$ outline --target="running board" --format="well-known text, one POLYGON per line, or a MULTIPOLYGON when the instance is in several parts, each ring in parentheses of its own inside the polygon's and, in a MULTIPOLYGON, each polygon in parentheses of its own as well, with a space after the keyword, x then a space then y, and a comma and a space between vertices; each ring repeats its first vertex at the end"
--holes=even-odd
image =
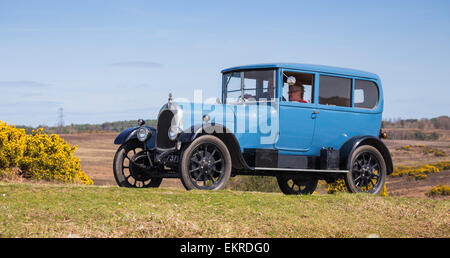
POLYGON ((312 169, 303 169, 285 168, 277 168, 259 167, 254 167, 253 169, 257 171, 259 170, 272 171, 276 171, 295 172, 317 172, 336 173, 347 173, 350 171, 348 170, 330 170, 312 169))
POLYGON ((243 157, 250 170, 289 172, 313 172, 336 173, 347 173, 349 170, 340 170, 345 167, 340 167, 340 158, 339 151, 331 148, 324 148, 320 150, 320 156, 297 155, 279 154, 278 150, 270 149, 244 149, 243 157))

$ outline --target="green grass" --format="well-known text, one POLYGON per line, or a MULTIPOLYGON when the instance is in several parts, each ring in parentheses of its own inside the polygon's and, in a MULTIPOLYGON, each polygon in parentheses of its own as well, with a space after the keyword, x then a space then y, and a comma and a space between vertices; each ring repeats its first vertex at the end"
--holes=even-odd
POLYGON ((230 191, 188 191, 173 189, 131 189, 115 187, 84 186, 20 183, 0 183, 0 237, 201 237, 366 237, 373 234, 383 237, 450 237, 450 225, 449 216, 450 204, 448 200, 417 199, 407 198, 372 196, 361 194, 349 194, 298 196, 288 196, 278 193, 265 193, 230 191))

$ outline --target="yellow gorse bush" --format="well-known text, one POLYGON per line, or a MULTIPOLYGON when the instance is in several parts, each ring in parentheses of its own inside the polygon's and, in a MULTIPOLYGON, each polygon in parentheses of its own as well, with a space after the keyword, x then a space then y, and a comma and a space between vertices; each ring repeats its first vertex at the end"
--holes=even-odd
POLYGON ((24 129, 18 129, 13 126, 8 126, 5 122, 0 121, 0 170, 18 166, 20 160, 22 159, 26 141, 27 137, 24 129))
POLYGON ((442 162, 438 162, 434 164, 433 165, 441 169, 442 170, 446 170, 450 169, 450 161, 440 161, 442 162))
POLYGON ((346 192, 348 191, 345 183, 344 179, 340 179, 332 183, 328 184, 327 191, 328 194, 332 194, 338 192, 346 192))
POLYGON ((450 195, 450 186, 444 185, 438 185, 430 190, 430 191, 425 194, 428 196, 443 196, 450 195))
POLYGON ((407 145, 399 147, 398 146, 397 150, 412 151, 412 146, 410 145, 407 145))
POLYGON ((77 147, 71 146, 65 141, 55 134, 50 135, 44 134, 42 128, 34 130, 31 135, 26 135, 24 130, 16 128, 0 121, 0 171, 18 167, 22 177, 39 180, 56 181, 71 183, 93 184, 93 182, 81 169, 79 158, 73 155, 77 147))
POLYGON ((436 164, 424 164, 426 165, 414 166, 400 166, 396 168, 394 168, 393 173, 389 176, 394 177, 400 177, 405 176, 412 177, 416 179, 425 179, 427 178, 427 174, 434 173, 439 173, 440 171, 439 167, 436 166, 436 164))
POLYGON ((405 151, 422 150, 423 154, 425 155, 429 154, 433 154, 438 157, 443 157, 448 155, 443 150, 436 148, 429 147, 425 145, 421 144, 422 145, 408 145, 402 146, 397 148, 397 150, 405 151))
MULTIPOLYGON (((348 192, 344 179, 338 179, 338 180, 330 184, 328 184, 327 191, 328 194, 332 194, 338 192, 348 192)), ((385 184, 382 190, 379 194, 379 195, 387 197, 388 195, 389 197, 386 186, 385 184)), ((365 187, 362 187, 361 189, 362 191, 366 191, 365 187)), ((369 190, 373 187, 372 184, 368 190, 369 190)), ((376 182, 377 181, 373 181, 374 185, 376 182)))

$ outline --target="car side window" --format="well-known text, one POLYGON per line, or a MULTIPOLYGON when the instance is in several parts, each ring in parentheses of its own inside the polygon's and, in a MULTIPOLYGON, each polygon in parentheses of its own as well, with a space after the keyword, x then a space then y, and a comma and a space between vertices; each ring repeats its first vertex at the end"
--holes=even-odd
POLYGON ((225 82, 227 87, 227 92, 226 96, 225 103, 238 102, 242 92, 241 91, 241 73, 239 72, 232 72, 234 73, 229 73, 225 74, 224 79, 225 82))
POLYGON ((362 108, 371 109, 375 107, 377 105, 379 97, 379 93, 378 88, 374 82, 365 80, 357 80, 359 79, 355 80, 354 105, 357 108, 362 108))
POLYGON ((352 106, 351 105, 351 100, 352 80, 348 78, 321 75, 319 83, 319 104, 328 105, 348 107, 352 106))
POLYGON ((243 90, 244 94, 244 98, 250 101, 269 101, 275 98, 275 86, 274 82, 275 74, 273 70, 257 70, 255 71, 244 71, 244 80, 243 82, 244 86, 243 90))
POLYGON ((287 72, 283 72, 283 82, 282 97, 282 101, 292 102, 309 103, 313 103, 313 95, 314 75, 312 74, 303 73, 287 72), (291 76, 295 77, 295 85, 289 86, 287 82, 287 78, 291 76))
POLYGON ((263 69, 259 70, 254 70, 234 72, 225 73, 223 76, 223 95, 224 103, 240 103, 243 101, 273 101, 275 98, 276 80, 276 70, 272 69, 263 69))

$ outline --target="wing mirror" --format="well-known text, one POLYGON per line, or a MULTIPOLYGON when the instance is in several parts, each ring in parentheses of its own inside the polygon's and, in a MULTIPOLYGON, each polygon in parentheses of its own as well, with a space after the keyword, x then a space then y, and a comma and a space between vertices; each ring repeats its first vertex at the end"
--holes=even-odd
POLYGON ((141 126, 142 126, 146 123, 145 122, 143 119, 139 119, 138 121, 138 125, 141 126))

